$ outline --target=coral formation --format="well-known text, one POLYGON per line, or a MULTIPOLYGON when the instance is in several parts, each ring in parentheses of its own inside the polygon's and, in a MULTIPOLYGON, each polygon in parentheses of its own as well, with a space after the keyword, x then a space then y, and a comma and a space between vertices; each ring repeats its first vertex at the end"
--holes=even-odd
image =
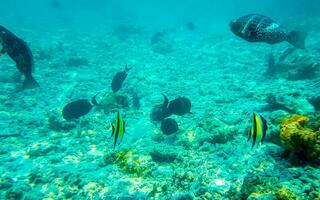
POLYGON ((108 93, 104 95, 99 102, 99 107, 104 110, 104 112, 108 113, 114 109, 128 107, 129 105, 129 100, 128 96, 116 93, 108 93))
POLYGON ((104 156, 104 160, 105 164, 114 164, 119 167, 122 171, 133 176, 134 177, 143 177, 147 176, 150 172, 148 168, 144 165, 143 158, 141 157, 137 154, 131 149, 124 149, 119 151, 110 153, 104 156))
POLYGON ((238 131, 235 126, 231 125, 228 125, 215 117, 208 114, 206 114, 197 126, 203 130, 198 140, 201 146, 204 142, 208 142, 213 144, 218 143, 225 143, 230 141, 233 140, 236 134, 234 134, 238 131))
POLYGON ((302 158, 309 160, 314 160, 319 159, 320 153, 320 130, 313 130, 306 125, 309 120, 307 116, 293 115, 283 120, 280 124, 280 138, 285 148, 298 154, 302 158))
POLYGON ((292 49, 293 48, 288 48, 290 49, 285 50, 280 56, 278 60, 275 64, 275 70, 276 68, 275 74, 285 77, 289 80, 302 80, 315 78, 319 72, 319 59, 312 55, 306 52, 292 49))
POLYGON ((289 188, 285 187, 280 187, 277 192, 276 195, 278 200, 299 200, 299 199, 289 188))
POLYGON ((160 145, 156 147, 154 147, 154 148, 150 153, 151 156, 153 161, 158 162, 174 162, 178 156, 178 152, 179 152, 178 148, 172 147, 174 146, 164 145, 160 145))

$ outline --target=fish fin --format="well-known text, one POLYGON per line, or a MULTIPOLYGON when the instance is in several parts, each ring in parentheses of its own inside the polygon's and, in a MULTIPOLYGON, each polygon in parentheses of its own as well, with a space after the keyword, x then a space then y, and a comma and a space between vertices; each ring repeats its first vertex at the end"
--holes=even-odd
POLYGON ((251 127, 248 132, 248 137, 247 142, 250 140, 251 136, 251 127))
POLYGON ((163 108, 167 108, 169 103, 169 100, 165 94, 162 94, 164 98, 164 101, 162 106, 163 108))
POLYGON ((123 131, 125 134, 125 129, 126 131, 125 126, 126 124, 124 120, 123 122, 123 131))
POLYGON ((127 64, 126 64, 125 68, 125 72, 128 72, 133 68, 129 68, 127 64))
POLYGON ((267 129, 268 129, 267 122, 263 117, 261 114, 260 117, 262 121, 262 132, 263 130, 262 134, 263 133, 261 141, 262 144, 266 135, 267 129))
POLYGON ((35 88, 40 87, 40 86, 36 80, 31 76, 27 77, 26 77, 23 83, 23 89, 31 89, 35 88))
POLYGON ((111 137, 113 137, 115 130, 115 128, 113 124, 111 124, 112 128, 112 133, 111 137))
POLYGON ((117 133, 115 133, 114 146, 115 149, 115 145, 116 146, 119 134, 117 133))
POLYGON ((98 94, 97 94, 93 96, 91 102, 93 105, 97 106, 101 105, 97 102, 96 98, 98 94))
POLYGON ((291 31, 289 34, 288 38, 288 42, 297 48, 304 49, 305 49, 305 42, 307 35, 307 33, 299 31, 291 31))

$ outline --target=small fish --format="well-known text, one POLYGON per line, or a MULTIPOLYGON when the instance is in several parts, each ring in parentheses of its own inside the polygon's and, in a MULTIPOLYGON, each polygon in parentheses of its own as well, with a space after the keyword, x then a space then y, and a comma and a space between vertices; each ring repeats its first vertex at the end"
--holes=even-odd
POLYGON ((267 121, 259 114, 253 113, 252 123, 252 127, 250 128, 248 136, 248 140, 247 140, 248 142, 251 138, 252 136, 252 145, 251 149, 253 148, 256 142, 256 141, 260 139, 260 143, 262 144, 264 139, 266 135, 266 132, 268 128, 267 125, 267 121))
POLYGON ((125 131, 125 122, 122 118, 120 114, 120 112, 118 112, 117 115, 117 117, 114 123, 112 125, 111 123, 112 129, 112 133, 111 137, 115 136, 114 137, 114 149, 117 144, 119 145, 121 142, 123 138, 125 131))
POLYGON ((91 110, 93 106, 87 99, 80 99, 67 104, 68 105, 64 106, 62 113, 63 118, 67 120, 71 120, 80 118, 80 117, 85 115, 89 113, 91 110))
POLYGON ((191 108, 191 102, 188 98, 184 97, 179 97, 169 102, 168 108, 172 114, 179 115, 181 116, 186 114, 188 113, 192 113, 190 112, 191 108))
POLYGON ((281 25, 268 17, 258 14, 249 14, 239 18, 235 20, 230 23, 230 28, 233 33, 238 36, 247 41, 252 42, 264 42, 270 44, 274 44, 286 41, 298 48, 304 49, 305 45, 306 33, 298 31, 289 31, 281 25))
POLYGON ((126 64, 125 70, 117 73, 115 75, 113 78, 111 85, 112 91, 115 93, 121 89, 123 83, 127 76, 128 72, 131 68, 127 68, 129 67, 126 64))
POLYGON ((195 24, 193 22, 189 22, 185 24, 185 27, 190 31, 194 31, 196 27, 195 28, 195 24))
POLYGON ((20 72, 24 74, 25 78, 24 82, 23 83, 23 89, 30 89, 34 88, 39 87, 39 85, 32 75, 33 65, 33 56, 31 51, 26 42, 19 38, 11 32, 4 27, 0 25, 0 44, 2 45, 2 49, 0 51, 0 56, 3 54, 7 53, 11 59, 15 62, 17 67, 20 72))

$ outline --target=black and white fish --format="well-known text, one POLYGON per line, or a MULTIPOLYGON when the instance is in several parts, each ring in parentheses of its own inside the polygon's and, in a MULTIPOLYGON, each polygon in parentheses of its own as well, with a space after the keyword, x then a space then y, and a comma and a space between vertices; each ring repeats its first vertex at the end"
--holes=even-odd
POLYGON ((120 112, 117 112, 117 116, 115 121, 111 125, 112 129, 112 133, 111 137, 115 136, 114 137, 114 149, 117 144, 119 145, 121 142, 123 138, 125 131, 125 122, 120 114, 120 112))
POLYGON ((23 89, 30 89, 34 88, 39 87, 39 86, 38 82, 34 79, 32 75, 33 65, 33 56, 31 51, 29 47, 26 42, 15 35, 3 26, 0 26, 0 44, 2 45, 2 49, 0 51, 0 56, 3 54, 7 53, 11 59, 15 62, 17 67, 20 72, 24 74, 25 78, 24 82, 23 83, 23 89))
POLYGON ((259 142, 262 144, 266 135, 267 129, 268 129, 267 122, 262 116, 262 115, 255 113, 253 113, 252 120, 252 125, 249 131, 248 136, 248 142, 252 137, 252 145, 251 149, 253 148, 257 140, 261 140, 259 142))
POLYGON ((284 27, 280 24, 273 20, 268 17, 258 14, 249 14, 239 18, 235 20, 230 23, 230 28, 233 33, 247 41, 252 42, 262 42, 270 44, 274 44, 286 41, 298 48, 304 49, 305 45, 306 33, 298 31, 289 31, 284 27))

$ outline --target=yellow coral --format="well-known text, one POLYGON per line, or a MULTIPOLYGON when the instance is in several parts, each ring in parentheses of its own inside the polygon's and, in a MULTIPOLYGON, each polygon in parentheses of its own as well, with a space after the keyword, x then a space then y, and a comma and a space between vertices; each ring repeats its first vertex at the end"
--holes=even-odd
POLYGON ((147 175, 148 175, 149 171, 147 168, 148 167, 142 166, 142 164, 140 159, 141 158, 136 155, 135 155, 133 151, 129 149, 125 149, 125 150, 120 151, 112 155, 112 158, 114 162, 119 168, 125 172, 130 174, 134 177, 143 177, 147 175))
POLYGON ((286 187, 283 187, 279 188, 279 189, 276 194, 277 195, 277 199, 280 200, 299 200, 299 198, 290 190, 286 187))
POLYGON ((297 153, 302 156, 303 156, 307 159, 311 159, 312 160, 317 159, 320 155, 320 130, 315 131, 310 128, 306 127, 309 118, 305 116, 293 115, 288 118, 284 119, 280 124, 280 138, 284 146, 288 149, 297 153))

